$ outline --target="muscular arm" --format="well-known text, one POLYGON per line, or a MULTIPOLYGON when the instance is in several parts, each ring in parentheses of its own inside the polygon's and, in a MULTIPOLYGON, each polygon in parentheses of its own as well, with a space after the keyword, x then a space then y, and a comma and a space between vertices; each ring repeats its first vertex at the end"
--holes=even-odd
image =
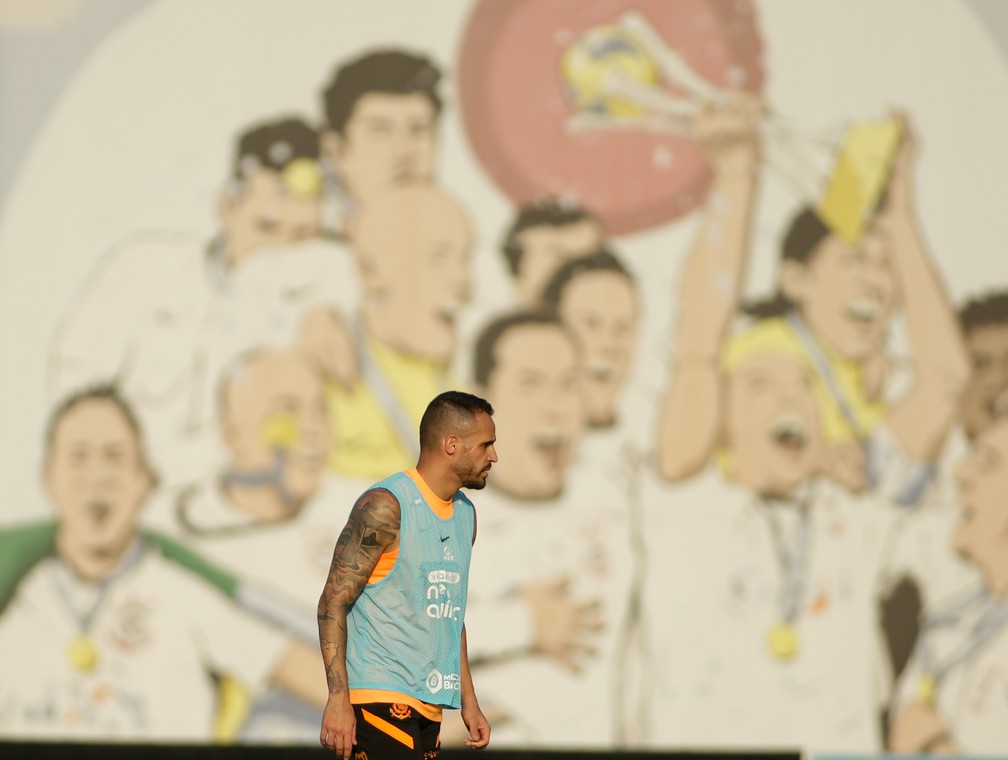
POLYGON ((382 554, 398 546, 401 515, 399 502, 388 490, 376 489, 364 493, 356 502, 336 545, 328 576, 318 606, 319 637, 329 694, 324 712, 320 737, 322 744, 348 759, 356 739, 354 714, 350 703, 346 665, 347 617, 349 609, 362 593, 382 554))
POLYGON ((968 378, 969 368, 968 359, 954 311, 941 278, 925 246, 912 198, 912 164, 916 147, 906 123, 904 144, 897 159, 887 205, 879 220, 890 239, 896 278, 900 285, 907 336, 914 355, 915 376, 913 388, 890 411, 887 422, 906 453, 918 461, 933 461, 938 456, 957 413, 959 397, 968 378))
POLYGON ((722 343, 737 310, 745 270, 756 189, 759 152, 755 129, 758 112, 757 103, 744 99, 718 109, 711 107, 698 117, 697 136, 706 153, 714 175, 702 224, 682 271, 677 300, 679 306, 674 335, 675 344, 667 389, 660 408, 656 445, 658 471, 666 480, 675 481, 691 476, 706 465, 717 442, 721 424, 719 359, 722 343))

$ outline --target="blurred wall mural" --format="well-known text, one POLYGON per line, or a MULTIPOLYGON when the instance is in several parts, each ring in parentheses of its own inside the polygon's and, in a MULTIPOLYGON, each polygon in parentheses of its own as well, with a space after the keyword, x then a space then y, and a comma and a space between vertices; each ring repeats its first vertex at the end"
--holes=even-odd
MULTIPOLYGON (((314 616, 333 547, 355 497, 375 480, 415 463, 418 417, 433 394, 457 386, 486 396, 496 408, 499 459, 482 494, 467 623, 475 684, 497 748, 800 749, 815 752, 1004 753, 1008 748, 1008 391, 1008 60, 972 6, 958 0, 452 0, 440 3, 150 0, 108 19, 109 2, 0 3, 0 47, 21 51, 81 37, 58 83, 27 67, 0 77, 0 112, 37 81, 54 95, 17 157, 7 153, 0 220, 0 445, 6 498, 0 511, 0 738, 315 744, 325 689, 314 616), (86 23, 105 12, 101 35, 86 23)), ((446 717, 444 746, 460 742, 460 720, 446 717)))

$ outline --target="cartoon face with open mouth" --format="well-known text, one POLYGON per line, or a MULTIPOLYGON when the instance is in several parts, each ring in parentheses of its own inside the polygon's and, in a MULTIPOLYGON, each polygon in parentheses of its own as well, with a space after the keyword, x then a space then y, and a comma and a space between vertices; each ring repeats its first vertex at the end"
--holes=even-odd
POLYGON ((120 408, 108 400, 94 399, 85 401, 66 412, 54 429, 44 473, 44 482, 55 506, 60 524, 61 540, 96 557, 113 554, 123 548, 133 536, 140 509, 152 485, 152 477, 144 462, 138 436, 120 408))
POLYGON ((830 235, 820 244, 809 262, 802 264, 791 262, 784 265, 782 289, 825 346, 847 360, 856 361, 862 360, 879 350, 885 339, 895 301, 895 288, 887 239, 881 231, 873 227, 856 248, 852 248, 836 235, 830 235))
POLYGON ((525 325, 513 328, 498 341, 495 352, 496 364, 485 393, 496 409, 497 448, 502 454, 502 460, 495 465, 492 486, 516 498, 538 500, 555 497, 562 492, 569 467, 584 426, 577 352, 573 341, 564 328, 558 325, 525 325))
POLYGON ((763 494, 775 496, 787 496, 814 474, 821 458, 823 448, 820 414, 813 388, 814 379, 810 368, 796 356, 783 352, 764 350, 752 354, 741 361, 728 376, 726 415, 725 422, 727 443, 732 463, 732 476, 739 482, 763 494))

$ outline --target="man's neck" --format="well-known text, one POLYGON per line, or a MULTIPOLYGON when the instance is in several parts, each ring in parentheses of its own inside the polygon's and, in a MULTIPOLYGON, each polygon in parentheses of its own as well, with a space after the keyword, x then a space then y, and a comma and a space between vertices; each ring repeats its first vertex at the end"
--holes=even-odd
POLYGON ((454 473, 432 465, 422 457, 416 468, 420 476, 435 495, 445 501, 451 501, 461 485, 454 473))

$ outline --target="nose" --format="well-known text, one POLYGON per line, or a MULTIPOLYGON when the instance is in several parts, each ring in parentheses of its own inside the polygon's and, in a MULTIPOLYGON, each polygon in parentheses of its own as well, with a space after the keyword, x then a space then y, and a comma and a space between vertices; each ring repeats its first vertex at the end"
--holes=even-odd
POLYGON ((470 269, 470 263, 465 260, 460 260, 457 264, 449 268, 447 276, 448 280, 446 287, 451 294, 461 303, 468 303, 472 297, 472 279, 470 269))

